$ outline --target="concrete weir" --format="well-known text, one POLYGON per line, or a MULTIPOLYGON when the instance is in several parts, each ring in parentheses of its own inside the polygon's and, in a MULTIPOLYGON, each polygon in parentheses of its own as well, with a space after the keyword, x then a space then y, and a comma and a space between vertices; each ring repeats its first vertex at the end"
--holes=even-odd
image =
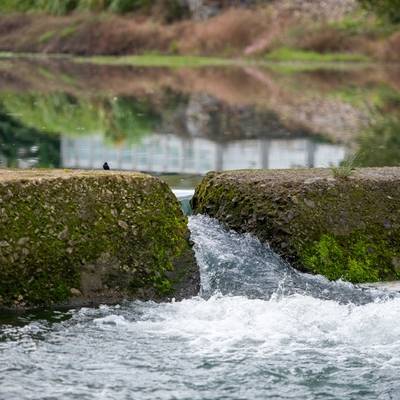
POLYGON ((199 288, 199 273, 190 243, 186 217, 182 213, 179 202, 166 184, 156 178, 138 173, 65 171, 59 170, 38 170, 22 171, 0 170, 0 309, 23 309, 41 306, 76 306, 118 302, 123 299, 144 299, 165 300, 172 297, 180 299, 197 295, 199 288))
POLYGON ((357 283, 400 279, 400 168, 366 168, 354 170, 349 176, 334 175, 331 169, 232 171, 208 174, 197 188, 192 203, 194 213, 204 213, 216 218, 230 228, 240 232, 250 232, 269 245, 293 266, 300 270, 324 275, 331 280, 342 279, 357 283))

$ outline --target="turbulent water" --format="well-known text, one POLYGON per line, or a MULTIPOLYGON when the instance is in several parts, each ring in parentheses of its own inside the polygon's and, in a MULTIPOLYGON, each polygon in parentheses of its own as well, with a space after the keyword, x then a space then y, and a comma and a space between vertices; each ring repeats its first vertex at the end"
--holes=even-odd
POLYGON ((180 302, 157 304, 150 302, 130 302, 119 306, 72 310, 67 313, 56 312, 41 318, 37 315, 24 317, 0 327, 0 400, 40 399, 150 399, 222 400, 228 399, 400 399, 400 298, 382 291, 361 289, 341 282, 330 283, 321 277, 314 277, 296 272, 251 236, 227 232, 215 221, 201 215, 190 218, 190 225, 202 276, 202 292, 198 297, 180 302))

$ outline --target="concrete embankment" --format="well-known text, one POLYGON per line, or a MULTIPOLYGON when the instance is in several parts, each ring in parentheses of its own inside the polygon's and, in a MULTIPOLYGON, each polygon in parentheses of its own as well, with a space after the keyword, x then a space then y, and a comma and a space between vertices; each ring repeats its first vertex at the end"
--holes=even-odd
POLYGON ((257 171, 236 171, 208 174, 197 188, 192 204, 195 213, 204 213, 216 218, 228 227, 241 232, 250 232, 269 245, 295 267, 303 271, 322 274, 333 280, 342 279, 354 282, 369 282, 381 280, 395 280, 400 278, 400 168, 367 168, 354 171, 350 176, 336 177, 330 169, 257 171))
POLYGON ((101 303, 114 303, 123 299, 148 299, 163 300, 173 297, 180 299, 197 294, 199 289, 199 273, 190 244, 186 218, 182 214, 179 203, 167 185, 156 178, 137 173, 46 171, 12 171, 2 170, 0 177, 0 308, 7 309, 29 308, 39 306, 68 306, 95 305, 101 303))

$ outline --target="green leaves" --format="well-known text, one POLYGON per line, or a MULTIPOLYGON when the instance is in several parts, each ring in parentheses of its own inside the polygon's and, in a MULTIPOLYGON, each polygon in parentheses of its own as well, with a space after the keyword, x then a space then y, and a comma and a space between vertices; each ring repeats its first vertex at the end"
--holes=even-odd
POLYGON ((360 4, 365 8, 373 12, 385 20, 395 24, 400 23, 400 0, 359 0, 360 4))

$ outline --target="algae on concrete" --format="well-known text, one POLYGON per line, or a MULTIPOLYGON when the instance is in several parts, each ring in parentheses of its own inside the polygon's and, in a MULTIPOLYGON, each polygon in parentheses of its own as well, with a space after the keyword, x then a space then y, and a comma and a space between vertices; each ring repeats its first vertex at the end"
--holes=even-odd
POLYGON ((196 295, 199 288, 199 275, 190 243, 186 217, 182 214, 179 203, 167 185, 158 179, 139 173, 49 171, 13 171, 1 170, 0 178, 0 308, 24 308, 53 305, 72 305, 110 303, 126 298, 135 298, 160 300, 172 297, 180 298, 196 295))
POLYGON ((357 170, 348 178, 335 178, 330 169, 300 170, 249 171, 234 171, 219 173, 209 173, 197 188, 192 204, 195 213, 205 213, 218 219, 230 228, 243 232, 251 232, 263 242, 268 243, 279 254, 300 270, 321 274, 332 280, 343 279, 356 283, 383 280, 394 280, 400 278, 400 168, 366 168, 357 170))

